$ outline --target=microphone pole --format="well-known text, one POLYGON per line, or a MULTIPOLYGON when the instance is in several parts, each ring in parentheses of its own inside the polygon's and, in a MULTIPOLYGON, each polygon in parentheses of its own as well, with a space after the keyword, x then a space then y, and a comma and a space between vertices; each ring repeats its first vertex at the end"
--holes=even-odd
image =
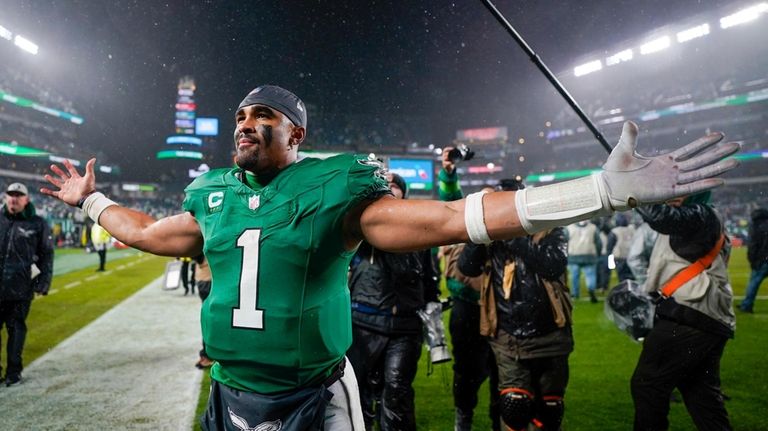
POLYGON ((601 133, 591 121, 573 98, 542 61, 510 23, 490 0, 482 0, 486 7, 526 53, 531 61, 535 64, 544 75, 571 107, 590 130, 598 141, 606 150, 610 154, 612 148, 607 142, 601 133))

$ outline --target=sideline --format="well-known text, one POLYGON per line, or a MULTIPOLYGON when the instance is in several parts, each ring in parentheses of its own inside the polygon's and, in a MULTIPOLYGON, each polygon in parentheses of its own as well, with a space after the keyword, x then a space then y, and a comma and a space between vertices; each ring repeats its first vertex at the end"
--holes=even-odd
POLYGON ((203 373, 194 367, 201 341, 199 319, 200 299, 196 296, 180 296, 178 292, 161 290, 162 276, 151 283, 89 324, 26 367, 23 373, 23 384, 12 387, 0 386, 0 430, 63 430, 118 429, 187 430, 192 429, 203 373))
MULTIPOLYGON (((53 272, 54 276, 62 275, 70 272, 90 267, 94 269, 98 267, 98 255, 95 253, 86 253, 84 249, 79 249, 83 251, 76 253, 68 253, 55 256, 54 261, 54 267, 53 272)), ((117 261, 127 257, 140 255, 143 253, 138 250, 130 248, 124 249, 119 249, 112 248, 108 249, 106 266, 107 270, 117 264, 117 261)))

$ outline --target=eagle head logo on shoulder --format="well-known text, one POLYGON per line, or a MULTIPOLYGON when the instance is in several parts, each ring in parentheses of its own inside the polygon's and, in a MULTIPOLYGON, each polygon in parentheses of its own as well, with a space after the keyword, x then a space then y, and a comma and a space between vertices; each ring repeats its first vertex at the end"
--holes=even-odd
POLYGON ((357 162, 362 165, 376 168, 374 175, 379 178, 386 180, 387 169, 384 166, 382 161, 375 158, 369 156, 368 158, 363 158, 357 159, 357 162))

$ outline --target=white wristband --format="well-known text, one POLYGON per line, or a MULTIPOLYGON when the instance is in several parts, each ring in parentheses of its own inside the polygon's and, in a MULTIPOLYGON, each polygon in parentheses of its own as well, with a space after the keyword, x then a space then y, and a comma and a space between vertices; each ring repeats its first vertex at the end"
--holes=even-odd
POLYGON ((562 226, 597 216, 611 214, 612 208, 609 202, 601 174, 595 174, 588 176, 555 184, 520 190, 516 192, 516 208, 521 225, 526 232, 530 234, 555 227, 562 226))
POLYGON ((109 199, 102 193, 98 192, 94 192, 85 199, 82 206, 83 211, 95 222, 98 223, 101 213, 107 208, 114 205, 118 205, 117 203, 109 199))
POLYGON ((482 199, 485 192, 477 192, 467 196, 465 200, 465 209, 464 216, 467 232, 470 239, 473 243, 480 244, 490 244, 492 241, 488 234, 484 219, 484 213, 482 199))

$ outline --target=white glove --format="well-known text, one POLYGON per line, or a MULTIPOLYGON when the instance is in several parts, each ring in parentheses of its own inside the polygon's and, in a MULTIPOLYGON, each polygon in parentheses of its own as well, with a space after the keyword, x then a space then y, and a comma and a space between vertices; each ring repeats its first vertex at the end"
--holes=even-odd
POLYGON ((721 133, 712 133, 669 153, 654 157, 643 157, 635 151, 637 141, 638 127, 632 122, 624 122, 622 134, 618 144, 612 151, 603 167, 604 171, 598 174, 601 179, 601 193, 605 206, 615 211, 624 211, 637 206, 663 202, 673 198, 693 194, 720 186, 724 183, 723 179, 714 177, 739 165, 736 159, 721 160, 739 151, 740 145, 734 142, 718 144, 725 136, 721 133))
POLYGON ((696 193, 722 185, 724 181, 714 177, 736 167, 739 163, 734 159, 722 160, 740 149, 738 142, 718 144, 724 137, 722 133, 712 133, 672 152, 654 157, 644 157, 635 152, 638 130, 634 123, 627 121, 624 125, 622 134, 618 144, 611 153, 601 172, 594 175, 560 183, 518 191, 516 197, 516 207, 522 227, 529 233, 560 226, 602 215, 608 215, 615 211, 623 211, 641 205, 663 202, 673 198, 696 193))

